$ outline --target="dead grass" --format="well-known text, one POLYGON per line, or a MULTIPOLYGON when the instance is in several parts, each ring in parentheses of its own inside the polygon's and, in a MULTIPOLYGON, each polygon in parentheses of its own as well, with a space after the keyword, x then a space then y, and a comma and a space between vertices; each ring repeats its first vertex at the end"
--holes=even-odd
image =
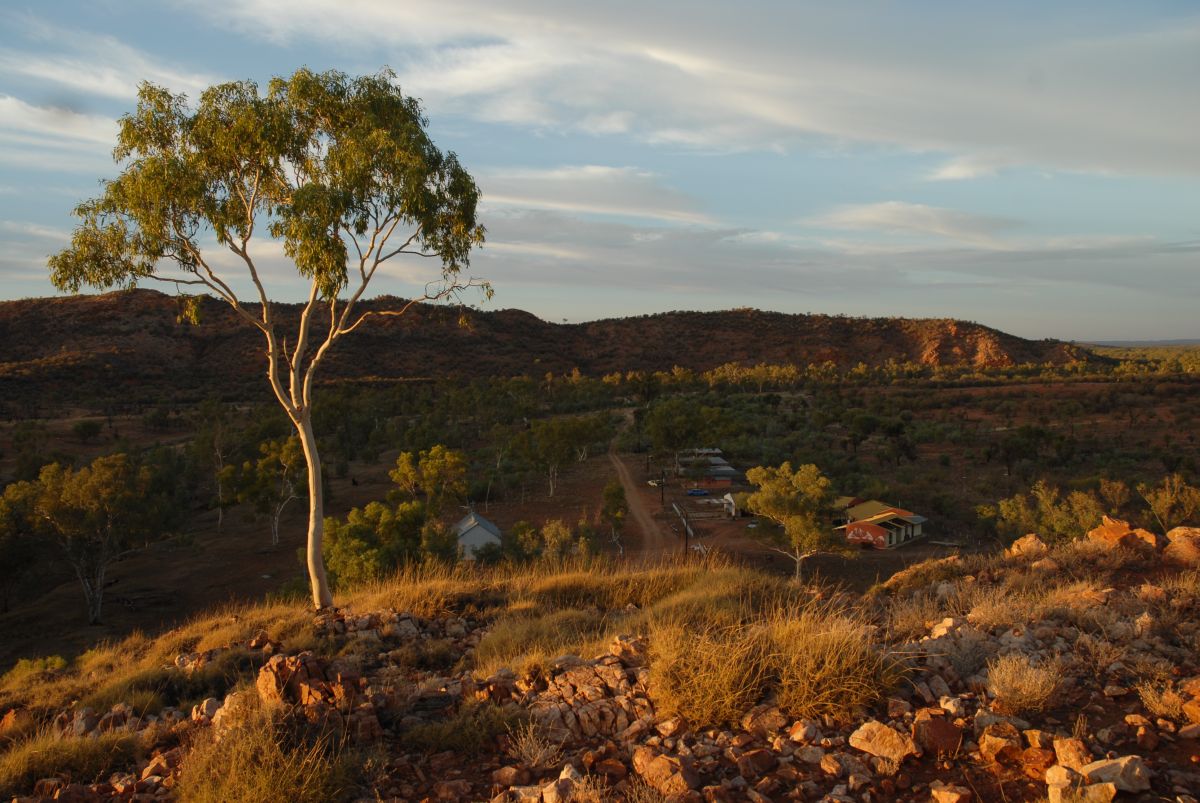
POLYGON ((126 734, 103 734, 93 738, 63 738, 48 729, 43 729, 13 744, 0 755, 0 795, 11 796, 28 793, 37 780, 51 776, 66 776, 73 782, 90 783, 135 762, 141 754, 139 738, 126 734))
POLYGON ((1007 714, 1019 716, 1044 710, 1048 705, 1059 683, 1060 667, 1054 663, 1036 664, 1026 654, 1014 653, 988 661, 988 691, 996 698, 998 706, 1007 714))

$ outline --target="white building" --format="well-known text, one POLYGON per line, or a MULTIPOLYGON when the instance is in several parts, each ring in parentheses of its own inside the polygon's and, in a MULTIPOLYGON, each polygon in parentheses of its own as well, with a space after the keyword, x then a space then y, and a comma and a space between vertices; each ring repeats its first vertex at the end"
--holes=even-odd
POLYGON ((472 511, 455 525, 455 530, 461 557, 465 560, 474 560, 476 550, 487 544, 501 545, 502 541, 501 531, 491 522, 476 512, 472 511))

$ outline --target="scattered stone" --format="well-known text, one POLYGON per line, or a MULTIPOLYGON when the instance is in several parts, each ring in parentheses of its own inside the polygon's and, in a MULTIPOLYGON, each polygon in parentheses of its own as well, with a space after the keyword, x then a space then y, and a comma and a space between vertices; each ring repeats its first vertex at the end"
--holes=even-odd
POLYGON ((1006 554, 1015 558, 1038 558, 1044 556, 1049 550, 1048 545, 1033 532, 1018 539, 1006 550, 1006 554))
POLYGON ((931 800, 935 803, 970 803, 973 799, 973 793, 968 789, 961 786, 945 783, 940 780, 934 780, 930 785, 931 800))
POLYGON ((899 764, 908 756, 918 754, 917 744, 909 736, 900 733, 882 723, 872 720, 863 724, 849 737, 849 745, 872 755, 888 758, 899 764))
POLYGON ((1092 784, 1111 783, 1120 791, 1135 792, 1145 791, 1151 788, 1150 780, 1152 774, 1139 756, 1127 756, 1119 758, 1091 762, 1080 769, 1080 773, 1092 784))

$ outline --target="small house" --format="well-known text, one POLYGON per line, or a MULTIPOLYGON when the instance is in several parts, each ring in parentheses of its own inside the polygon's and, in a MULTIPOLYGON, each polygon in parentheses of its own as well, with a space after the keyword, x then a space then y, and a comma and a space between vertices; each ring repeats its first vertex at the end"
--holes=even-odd
POLYGON ((476 512, 472 511, 454 526, 457 538, 460 556, 464 560, 473 561, 477 550, 485 545, 494 544, 499 547, 502 543, 502 534, 497 526, 476 512))
POLYGON ((843 523, 834 529, 844 532, 847 541, 865 548, 888 549, 902 545, 923 536, 923 525, 927 519, 910 511, 875 500, 863 500, 853 499, 840 519, 843 523))

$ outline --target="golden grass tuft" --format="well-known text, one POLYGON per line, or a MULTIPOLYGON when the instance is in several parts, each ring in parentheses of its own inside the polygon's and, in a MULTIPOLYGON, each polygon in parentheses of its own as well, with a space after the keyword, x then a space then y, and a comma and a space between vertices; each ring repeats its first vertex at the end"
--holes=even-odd
POLYGON ((321 803, 342 799, 353 787, 355 757, 346 752, 342 739, 333 734, 304 732, 278 718, 276 713, 259 707, 249 709, 247 718, 221 733, 219 740, 211 730, 202 735, 185 760, 175 790, 179 800, 185 803, 321 803))
POLYGON ((136 762, 142 751, 138 737, 127 734, 103 734, 93 738, 64 738, 48 729, 44 729, 14 743, 0 754, 0 795, 11 796, 28 793, 36 781, 44 777, 57 776, 69 777, 73 782, 91 783, 136 762))
POLYGON ((988 662, 987 680, 989 692, 996 698, 998 707, 1003 709, 1003 713, 1019 716, 1044 710, 1048 705, 1059 683, 1060 668, 1056 663, 1036 664, 1025 654, 1011 653, 988 662))

